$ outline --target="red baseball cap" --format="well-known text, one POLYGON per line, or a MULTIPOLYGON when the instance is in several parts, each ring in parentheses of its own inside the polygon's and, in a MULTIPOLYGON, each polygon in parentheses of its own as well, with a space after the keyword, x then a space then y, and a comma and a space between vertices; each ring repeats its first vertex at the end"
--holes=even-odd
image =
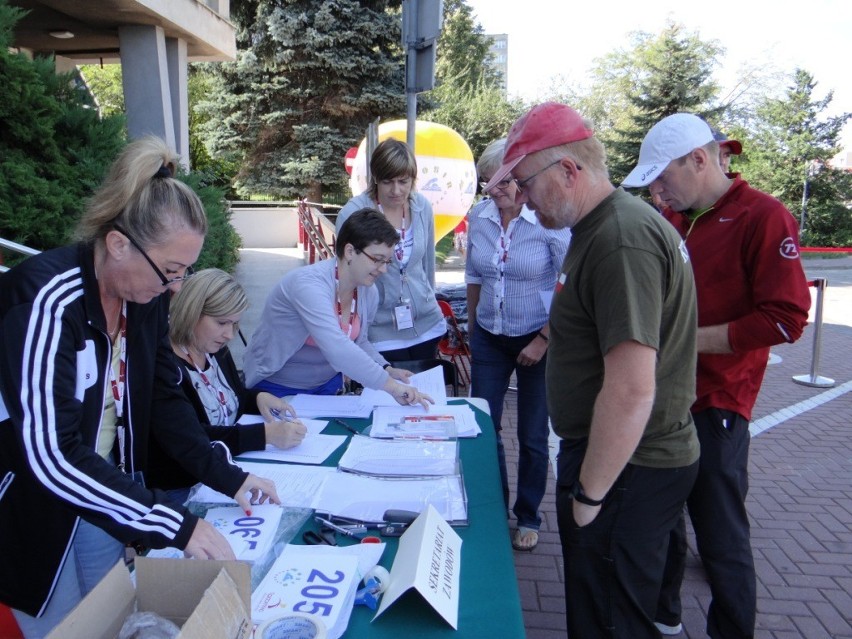
POLYGON ((742 152, 742 145, 740 141, 728 138, 724 133, 716 129, 712 129, 714 140, 718 142, 720 147, 726 146, 729 147, 730 151, 733 155, 740 155, 742 152))
POLYGON ((545 102, 534 107, 516 121, 511 128, 507 138, 502 165, 485 187, 484 191, 488 191, 505 178, 527 155, 549 148, 586 139, 594 135, 594 130, 587 128, 581 115, 569 106, 554 102, 545 102))

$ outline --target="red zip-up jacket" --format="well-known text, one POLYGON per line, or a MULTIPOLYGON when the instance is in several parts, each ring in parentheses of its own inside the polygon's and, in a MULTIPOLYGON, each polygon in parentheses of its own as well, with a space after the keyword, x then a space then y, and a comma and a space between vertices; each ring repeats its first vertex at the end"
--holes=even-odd
POLYGON ((798 229, 794 218, 779 200, 751 187, 737 175, 728 191, 707 211, 691 222, 687 212, 676 212, 667 208, 662 213, 686 240, 696 282, 699 327, 729 323, 728 335, 733 354, 698 354, 696 400, 692 410, 698 412, 711 407, 735 411, 749 420, 762 382, 771 346, 784 342, 792 343, 800 337, 806 324, 811 298, 799 254, 798 229))

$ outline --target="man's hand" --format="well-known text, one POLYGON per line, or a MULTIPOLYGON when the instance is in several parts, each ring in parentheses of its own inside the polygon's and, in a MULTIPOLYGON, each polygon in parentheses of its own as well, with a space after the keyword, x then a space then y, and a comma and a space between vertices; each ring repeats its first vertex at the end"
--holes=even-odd
POLYGON ((579 527, 583 527, 593 522, 601 510, 601 506, 591 506, 581 503, 575 499, 573 501, 573 516, 575 521, 579 527))

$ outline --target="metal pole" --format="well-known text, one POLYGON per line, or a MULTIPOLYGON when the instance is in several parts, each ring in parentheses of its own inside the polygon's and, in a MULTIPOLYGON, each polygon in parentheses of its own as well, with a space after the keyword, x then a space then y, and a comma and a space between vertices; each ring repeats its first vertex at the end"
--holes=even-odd
POLYGON ((819 362, 821 354, 821 335, 823 319, 823 304, 826 286, 828 282, 826 278, 814 278, 813 283, 817 290, 814 329, 814 334, 811 371, 810 375, 801 375, 793 376, 792 380, 798 384, 811 387, 828 388, 835 386, 835 380, 818 375, 819 362))

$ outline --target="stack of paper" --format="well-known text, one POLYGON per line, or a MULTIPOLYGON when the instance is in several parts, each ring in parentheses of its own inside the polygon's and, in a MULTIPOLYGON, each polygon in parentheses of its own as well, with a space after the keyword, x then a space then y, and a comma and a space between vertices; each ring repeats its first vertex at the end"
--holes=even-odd
POLYGON ((337 417, 368 418, 372 410, 372 405, 361 396, 355 395, 341 395, 337 396, 297 394, 290 401, 300 418, 325 417, 337 417))
POLYGON ((458 445, 456 440, 380 439, 354 436, 339 463, 339 468, 345 471, 381 477, 405 477, 418 478, 458 474, 458 445))

